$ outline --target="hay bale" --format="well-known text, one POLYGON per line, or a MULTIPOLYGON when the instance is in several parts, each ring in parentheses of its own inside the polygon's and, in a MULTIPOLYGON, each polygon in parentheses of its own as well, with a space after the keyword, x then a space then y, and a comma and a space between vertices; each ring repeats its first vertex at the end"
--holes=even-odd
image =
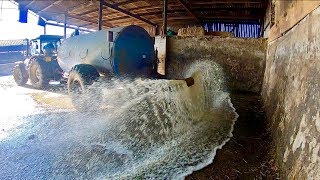
POLYGON ((205 35, 205 31, 203 27, 190 27, 186 28, 180 28, 178 31, 178 36, 186 37, 187 36, 203 36, 205 35))

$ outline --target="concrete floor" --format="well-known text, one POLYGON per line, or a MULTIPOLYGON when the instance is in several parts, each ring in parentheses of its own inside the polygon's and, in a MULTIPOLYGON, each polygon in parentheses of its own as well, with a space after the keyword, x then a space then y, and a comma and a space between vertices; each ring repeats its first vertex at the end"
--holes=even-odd
POLYGON ((0 78, 0 96, 1 100, 0 107, 1 111, 0 116, 0 175, 1 179, 46 179, 50 177, 44 172, 48 172, 51 168, 50 160, 60 151, 63 151, 63 146, 59 149, 54 150, 51 148, 54 143, 60 143, 58 142, 52 142, 53 137, 57 136, 62 129, 49 128, 55 126, 60 128, 64 127, 60 125, 66 120, 66 112, 58 109, 52 110, 56 106, 60 106, 67 108, 72 108, 70 101, 66 95, 42 91, 33 89, 28 86, 24 87, 18 87, 14 82, 12 76, 4 76, 0 78), (42 104, 36 102, 42 100, 42 104), (61 98, 66 100, 60 102, 61 98), (60 114, 58 119, 56 115, 60 114))
MULTIPOLYGON (((119 175, 126 177, 144 177, 143 173, 153 174, 157 177, 171 177, 178 172, 182 174, 191 173, 193 168, 199 169, 212 160, 215 150, 227 141, 234 122, 235 115, 232 111, 225 117, 221 113, 207 114, 217 119, 211 122, 209 117, 205 117, 200 123, 195 123, 200 120, 184 119, 175 113, 171 118, 169 111, 174 109, 167 108, 165 113, 169 115, 168 119, 161 116, 154 117, 154 114, 162 112, 160 105, 156 104, 160 110, 156 111, 153 104, 146 101, 137 102, 135 98, 127 101, 133 101, 133 109, 119 110, 112 108, 104 108, 93 113, 76 111, 73 107, 65 89, 65 85, 54 85, 45 91, 33 89, 29 84, 22 88, 15 84, 12 76, 2 76, 0 80, 0 96, 2 100, 0 118, 0 177, 6 179, 68 179, 81 178, 85 179, 114 177, 113 171, 118 172, 122 168, 128 171, 128 175, 119 175), (179 117, 179 122, 166 129, 170 134, 160 134, 163 130, 161 124, 170 125, 169 121, 179 117), (173 133, 180 129, 182 131, 178 138, 173 133), (131 169, 130 164, 139 169, 131 169), (188 164, 194 165, 185 170, 188 164), (148 138, 143 137, 146 132, 148 138), (194 142, 193 137, 199 140, 194 142), (160 167, 156 164, 165 164, 160 167), (142 125, 139 119, 143 119, 142 125), (125 115, 121 116, 122 111, 125 115), (182 166, 183 162, 187 165, 182 166)), ((143 97, 148 94, 155 98, 155 93, 144 93, 143 97)), ((162 98, 151 100, 155 102, 162 101, 162 98)), ((164 104, 173 102, 164 100, 164 104)), ((139 99, 140 95, 135 97, 139 99)))

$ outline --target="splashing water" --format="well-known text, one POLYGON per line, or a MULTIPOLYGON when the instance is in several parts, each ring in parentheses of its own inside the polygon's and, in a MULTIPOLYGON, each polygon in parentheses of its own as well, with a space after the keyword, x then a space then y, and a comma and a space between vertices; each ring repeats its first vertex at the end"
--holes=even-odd
POLYGON ((108 110, 98 113, 97 118, 105 118, 106 124, 99 124, 99 128, 94 128, 94 136, 87 134, 87 138, 82 139, 85 143, 79 148, 74 149, 67 153, 63 160, 56 162, 56 166, 63 170, 56 173, 69 177, 120 179, 135 178, 162 178, 179 179, 195 170, 201 169, 212 161, 217 148, 221 148, 232 135, 233 125, 237 117, 230 101, 228 93, 224 92, 224 75, 220 66, 211 62, 197 62, 192 65, 185 74, 186 78, 192 76, 195 80, 195 84, 188 88, 184 81, 174 80, 146 80, 138 79, 132 82, 118 80, 103 89, 104 104, 109 104, 108 110))
MULTIPOLYGON (((50 112, 44 116, 40 116, 42 124, 32 128, 31 133, 36 134, 38 141, 30 142, 20 142, 17 144, 28 144, 23 146, 32 162, 27 162, 28 166, 35 168, 39 166, 38 172, 34 172, 31 177, 49 178, 60 179, 134 179, 138 178, 157 179, 182 179, 193 171, 198 170, 211 163, 215 155, 217 149, 222 147, 232 135, 233 127, 238 115, 232 105, 228 94, 225 90, 225 76, 221 67, 217 63, 206 61, 199 61, 190 65, 184 73, 185 77, 193 77, 196 82, 189 88, 183 80, 148 80, 144 79, 128 80, 117 80, 107 83, 95 83, 91 88, 100 88, 103 99, 103 107, 95 112, 91 113, 72 111, 55 114, 50 112)), ((19 150, 18 155, 25 158, 25 154, 20 155, 23 150, 19 150)), ((18 157, 14 151, 12 157, 18 157)), ((1 153, 5 147, 0 146, 1 153)), ((24 168, 26 163, 22 162, 24 168)))

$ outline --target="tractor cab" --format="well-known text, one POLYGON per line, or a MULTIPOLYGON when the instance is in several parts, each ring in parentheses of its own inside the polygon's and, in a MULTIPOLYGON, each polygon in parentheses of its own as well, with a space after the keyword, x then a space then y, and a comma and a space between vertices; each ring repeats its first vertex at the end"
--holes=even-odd
POLYGON ((35 56, 35 55, 39 56, 39 55, 43 56, 47 56, 51 57, 56 55, 57 51, 57 49, 61 44, 61 39, 63 38, 62 36, 52 35, 40 35, 39 37, 31 40, 30 43, 30 50, 31 56, 35 56))

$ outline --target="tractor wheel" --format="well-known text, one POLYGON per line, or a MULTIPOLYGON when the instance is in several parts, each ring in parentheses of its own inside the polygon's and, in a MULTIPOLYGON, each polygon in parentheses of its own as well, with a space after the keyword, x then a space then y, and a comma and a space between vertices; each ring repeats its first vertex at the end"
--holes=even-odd
POLYGON ((93 111, 97 110, 100 106, 102 101, 102 96, 100 91, 96 88, 91 87, 91 86, 99 77, 100 76, 98 72, 93 66, 85 64, 81 64, 74 67, 73 67, 69 74, 67 85, 68 89, 69 96, 70 96, 73 104, 76 109, 82 111, 93 111))
POLYGON ((29 74, 31 83, 34 88, 41 89, 45 89, 49 84, 50 79, 48 77, 47 67, 46 66, 46 62, 44 62, 40 60, 36 60, 32 62, 31 62, 29 70, 29 74))
POLYGON ((14 67, 13 72, 14 79, 16 83, 18 86, 22 86, 26 84, 28 80, 29 76, 27 72, 26 67, 23 63, 20 63, 18 64, 14 67))

